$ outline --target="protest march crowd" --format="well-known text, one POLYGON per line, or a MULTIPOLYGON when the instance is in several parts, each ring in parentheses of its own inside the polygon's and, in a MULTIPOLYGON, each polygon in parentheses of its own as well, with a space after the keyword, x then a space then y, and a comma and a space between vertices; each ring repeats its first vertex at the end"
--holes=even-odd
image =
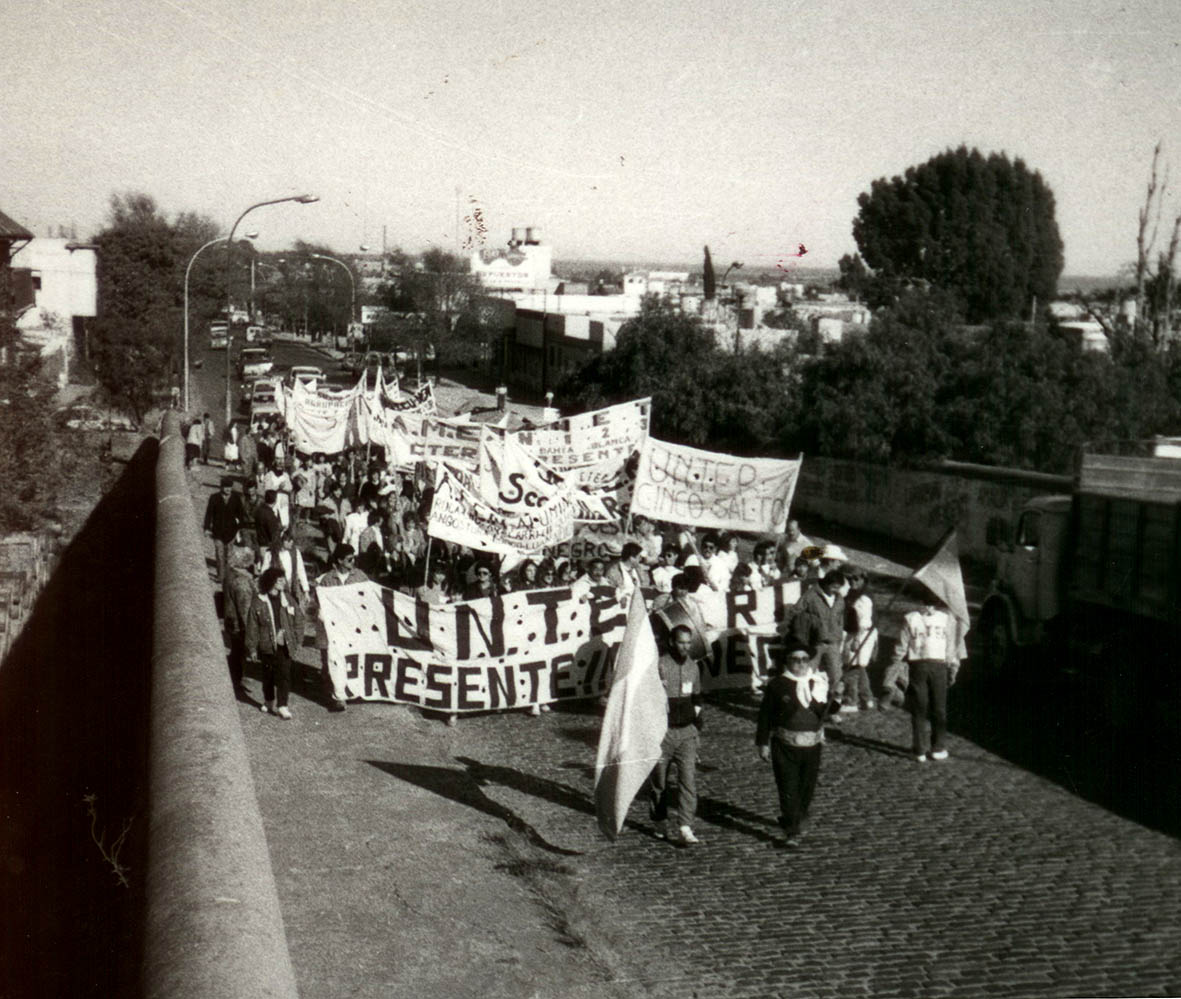
MULTIPOLYGON (((911 713, 915 760, 945 760, 947 691, 963 660, 967 615, 953 535, 915 576, 929 592, 922 610, 906 614, 899 640, 888 648, 881 638, 866 574, 833 545, 813 544, 788 515, 800 462, 721 455, 658 441, 648 435, 650 400, 640 400, 518 431, 437 414, 430 391, 405 396, 379 377, 373 390, 364 383, 343 392, 296 384, 282 394, 280 416, 226 439, 226 474, 206 505, 203 528, 212 537, 234 689, 241 698, 247 662, 262 675, 262 711, 289 721, 294 657, 313 628, 325 701, 331 711, 344 711, 349 700, 393 701, 439 712, 452 724, 459 713, 513 709, 539 715, 565 699, 597 698, 604 711, 595 793, 601 828, 614 838, 639 788, 646 787, 656 834, 682 846, 695 846, 696 775, 702 707, 708 691, 734 687, 762 700, 754 740, 760 758, 771 763, 778 794, 784 848, 797 845, 817 782, 824 728, 846 713, 906 703, 911 713), (887 663, 876 693, 869 667, 887 663)), ((207 417, 186 429, 186 464, 209 460, 207 417)))

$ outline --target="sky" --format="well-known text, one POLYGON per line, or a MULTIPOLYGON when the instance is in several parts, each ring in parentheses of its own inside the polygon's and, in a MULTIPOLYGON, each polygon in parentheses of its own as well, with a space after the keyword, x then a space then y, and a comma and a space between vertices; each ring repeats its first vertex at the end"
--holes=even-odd
POLYGON ((1156 142, 1174 170, 1173 214, 1181 212, 1181 19, 1175 0, 908 0, 722 3, 628 0, 559 4, 511 0, 314 0, 6 0, 0 7, 0 36, 8 41, 0 78, 0 209, 40 235, 73 224, 83 238, 102 228, 113 192, 146 191, 169 213, 199 211, 228 229, 241 210, 258 201, 309 192, 321 201, 257 209, 242 229, 258 228, 261 249, 282 249, 297 237, 349 253, 363 245, 406 249, 504 244, 513 226, 534 225, 558 257, 697 263, 707 243, 716 262, 829 267, 856 248, 851 229, 858 195, 873 183, 959 144, 1008 154, 1040 172, 1055 193, 1067 275, 1114 275, 1134 258, 1136 221, 1156 142))

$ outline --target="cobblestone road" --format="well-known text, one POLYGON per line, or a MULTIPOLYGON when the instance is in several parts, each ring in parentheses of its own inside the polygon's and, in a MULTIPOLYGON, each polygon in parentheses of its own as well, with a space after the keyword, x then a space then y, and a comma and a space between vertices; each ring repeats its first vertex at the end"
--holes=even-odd
POLYGON ((698 833, 708 842, 697 850, 679 850, 651 837, 640 805, 632 808, 633 825, 613 847, 595 836, 590 795, 597 714, 556 713, 537 719, 514 715, 460 721, 475 759, 462 760, 490 796, 513 810, 555 846, 586 851, 578 863, 599 910, 627 928, 632 943, 626 956, 636 983, 657 996, 763 996, 1168 995, 1181 993, 1181 852, 1175 839, 1115 815, 964 740, 951 739, 952 760, 919 764, 908 759, 909 723, 903 712, 869 712, 847 718, 827 745, 810 833, 797 853, 771 847, 776 811, 770 769, 753 754, 754 701, 741 696, 707 707, 698 833))

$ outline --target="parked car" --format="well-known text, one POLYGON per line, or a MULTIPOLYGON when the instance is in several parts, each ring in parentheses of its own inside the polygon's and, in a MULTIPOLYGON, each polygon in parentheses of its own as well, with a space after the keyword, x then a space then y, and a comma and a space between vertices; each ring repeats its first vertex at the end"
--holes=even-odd
POLYGON ((100 410, 90 405, 82 403, 76 403, 54 413, 54 422, 59 429, 82 430, 109 430, 132 431, 137 429, 134 423, 124 415, 107 410, 100 410))

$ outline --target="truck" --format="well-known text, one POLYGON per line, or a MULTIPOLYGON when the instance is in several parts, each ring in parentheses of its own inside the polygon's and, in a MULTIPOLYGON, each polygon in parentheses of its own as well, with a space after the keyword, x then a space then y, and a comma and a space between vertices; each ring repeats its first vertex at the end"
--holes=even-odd
POLYGON ((987 676, 1032 666, 1033 652, 1040 663, 1060 661, 1069 673, 1090 675, 1111 712, 1125 720, 1141 706, 1177 686, 1177 667, 1171 660, 1181 633, 1181 458, 1175 442, 1156 440, 1088 450, 1081 455, 1071 495, 1034 496, 1022 507, 1012 537, 1001 539, 994 578, 981 609, 979 632, 984 644, 981 662, 987 676))
POLYGON ((228 326, 223 322, 214 322, 210 324, 210 349, 227 349, 228 345, 228 326))

